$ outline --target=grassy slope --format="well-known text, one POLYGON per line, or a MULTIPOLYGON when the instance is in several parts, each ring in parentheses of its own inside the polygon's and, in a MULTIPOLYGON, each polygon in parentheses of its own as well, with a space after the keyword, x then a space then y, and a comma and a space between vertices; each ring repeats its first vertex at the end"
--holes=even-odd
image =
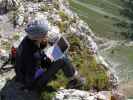
MULTIPOLYGON (((122 8, 122 2, 119 1, 121 0, 70 0, 70 5, 71 3, 72 9, 73 9, 77 12, 78 12, 82 19, 83 18, 87 23, 88 21, 88 23, 95 32, 99 33, 101 33, 97 35, 103 36, 106 37, 104 36, 110 37, 112 35, 111 32, 116 32, 116 30, 121 30, 120 28, 114 27, 115 20, 114 22, 114 20, 110 18, 106 18, 102 15, 91 10, 86 7, 81 5, 79 6, 80 5, 74 2, 75 1, 80 1, 82 3, 90 5, 88 4, 90 4, 94 6, 99 7, 104 11, 108 12, 114 15, 119 16, 121 17, 119 12, 122 8), (111 34, 106 34, 109 33, 111 34), (97 19, 99 20, 96 20, 97 19)), ((119 62, 123 63, 124 62, 123 66, 125 67, 125 66, 127 67, 128 65, 128 69, 129 71, 133 69, 132 68, 133 62, 132 63, 133 55, 133 51, 132 53, 133 48, 131 47, 119 46, 121 47, 112 48, 111 50, 107 51, 109 53, 105 55, 108 55, 109 57, 113 57, 113 59, 117 61, 118 59, 119 59, 118 63, 119 62), (114 55, 110 55, 110 53, 113 49, 115 52, 115 54, 114 55)), ((133 72, 127 74, 129 74, 129 79, 133 76, 133 72)), ((115 35, 116 37, 116 34, 115 35)))
POLYGON ((79 16, 89 24, 92 29, 98 36, 102 36, 110 38, 112 37, 114 39, 116 37, 120 37, 120 36, 117 32, 121 31, 122 29, 119 28, 114 25, 119 22, 117 21, 121 19, 123 20, 127 20, 121 16, 120 15, 120 10, 122 9, 121 2, 118 2, 121 0, 69 0, 70 2, 71 8, 78 13, 79 16), (97 13, 95 10, 98 10, 97 13), (115 18, 112 17, 114 16, 115 18), (93 8, 94 6, 94 9, 93 8))
POLYGON ((120 77, 121 76, 123 78, 127 77, 127 74, 130 81, 131 80, 133 79, 132 77, 133 75, 133 67, 132 69, 133 61, 132 63, 133 55, 133 51, 132 53, 133 47, 118 46, 116 47, 111 49, 107 51, 106 50, 106 54, 105 52, 104 55, 108 55, 108 57, 113 59, 114 61, 123 64, 117 68, 116 69, 119 73, 121 69, 120 77), (111 53, 112 51, 112 49, 114 53, 113 54, 111 53))
MULTIPOLYGON (((116 36, 118 40, 119 35, 116 35, 115 31, 119 32, 121 29, 122 31, 124 30, 117 27, 114 25, 118 22, 117 21, 109 17, 106 17, 101 14, 95 12, 91 10, 86 7, 76 3, 73 1, 79 1, 87 5, 88 4, 99 7, 101 9, 104 11, 120 17, 123 17, 120 14, 121 9, 122 11, 122 6, 123 6, 122 2, 119 1, 121 0, 69 0, 71 5, 71 8, 78 13, 78 15, 90 25, 94 32, 99 36, 108 37, 112 37, 110 38, 115 39, 116 36)), ((106 55, 109 61, 111 60, 113 64, 118 63, 122 64, 119 66, 117 66, 116 71, 118 71, 119 76, 125 79, 127 76, 128 74, 128 80, 126 80, 125 91, 129 96, 132 96, 132 88, 128 87, 128 83, 126 83, 132 81, 133 77, 133 67, 132 69, 133 63, 132 61, 133 57, 133 51, 132 53, 133 47, 118 46, 118 47, 113 48, 103 53, 104 57, 106 55), (112 50, 114 50, 114 54, 111 54, 112 50)), ((124 86, 123 84, 122 87, 124 86)), ((132 86, 131 84, 130 86, 132 86)))
POLYGON ((110 58, 112 62, 113 61, 112 63, 115 65, 115 63, 121 64, 118 66, 116 65, 115 71, 118 73, 116 73, 119 77, 121 81, 122 79, 121 85, 120 83, 120 87, 123 91, 124 89, 124 94, 129 97, 132 97, 133 99, 133 91, 132 93, 133 88, 132 83, 133 83, 132 79, 133 81, 133 66, 132 68, 133 64, 133 47, 118 46, 116 47, 111 49, 103 53, 103 55, 106 55, 110 62, 110 58), (111 53, 113 49, 114 53, 113 54, 111 53))

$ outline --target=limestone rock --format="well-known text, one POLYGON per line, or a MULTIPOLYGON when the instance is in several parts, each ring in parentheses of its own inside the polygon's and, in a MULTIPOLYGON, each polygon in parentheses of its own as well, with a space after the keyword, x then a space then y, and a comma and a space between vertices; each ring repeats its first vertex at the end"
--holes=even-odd
POLYGON ((52 3, 53 0, 28 0, 26 1, 38 2, 43 2, 52 3))
POLYGON ((10 10, 18 8, 20 3, 20 0, 0 0, 0 8, 7 9, 5 10, 10 10))
POLYGON ((29 13, 39 12, 41 4, 39 3, 28 3, 26 6, 26 11, 29 13))
POLYGON ((21 26, 23 24, 24 20, 24 16, 22 15, 17 15, 15 19, 15 24, 21 26))
POLYGON ((69 90, 65 89, 64 89, 57 91, 57 92, 54 98, 52 99, 55 100, 110 100, 111 96, 111 91, 107 91, 95 92, 95 93, 84 91, 73 89, 67 89, 69 90))
POLYGON ((3 88, 6 83, 7 82, 3 79, 4 80, 0 80, 0 90, 3 88))
POLYGON ((49 41, 49 42, 53 44, 54 43, 59 39, 60 35, 59 28, 56 26, 51 26, 51 28, 48 35, 49 41))
POLYGON ((62 21, 62 20, 58 14, 54 13, 50 16, 53 20, 53 22, 58 22, 62 21))
POLYGON ((6 50, 0 48, 0 66, 1 66, 3 62, 4 64, 5 60, 6 62, 9 57, 8 52, 7 54, 6 50))
POLYGON ((15 18, 14 20, 16 21, 14 21, 15 23, 13 24, 21 26, 23 24, 24 20, 25 9, 23 5, 22 5, 17 9, 16 14, 15 16, 14 14, 15 18))
POLYGON ((87 46, 92 54, 96 54, 98 50, 98 49, 97 45, 94 41, 90 36, 86 36, 87 40, 88 41, 87 46))

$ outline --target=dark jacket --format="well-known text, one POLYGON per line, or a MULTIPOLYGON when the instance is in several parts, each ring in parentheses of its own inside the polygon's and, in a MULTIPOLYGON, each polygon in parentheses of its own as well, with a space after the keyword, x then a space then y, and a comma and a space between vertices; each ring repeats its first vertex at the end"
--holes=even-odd
POLYGON ((41 49, 45 47, 43 46, 41 46, 41 48, 38 47, 33 40, 30 39, 26 36, 23 40, 19 46, 17 50, 16 59, 16 63, 15 67, 16 77, 18 80, 19 81, 27 85, 28 85, 32 84, 34 80, 34 76, 37 69, 39 67, 46 65, 48 64, 44 64, 48 62, 44 61, 46 62, 42 61, 45 55, 43 54, 42 53, 41 49), (35 54, 38 53, 39 55, 39 57, 36 57, 35 54))

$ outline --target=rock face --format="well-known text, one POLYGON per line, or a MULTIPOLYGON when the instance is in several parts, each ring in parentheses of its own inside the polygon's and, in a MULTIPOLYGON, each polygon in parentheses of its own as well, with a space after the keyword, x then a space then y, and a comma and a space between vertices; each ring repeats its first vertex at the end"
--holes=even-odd
POLYGON ((25 16, 24 13, 25 15, 25 9, 23 5, 19 6, 21 7, 18 7, 17 11, 15 12, 17 12, 15 16, 14 14, 15 18, 14 16, 15 19, 14 20, 14 25, 18 25, 19 26, 23 25, 25 16))
MULTIPOLYGON (((15 9, 16 13, 14 16, 14 19, 13 19, 18 28, 23 29, 26 23, 33 19, 31 18, 37 17, 37 18, 41 17, 45 18, 49 20, 49 25, 51 28, 48 35, 50 42, 54 43, 59 37, 61 35, 67 35, 67 33, 69 33, 73 34, 81 39, 86 46, 88 50, 90 50, 92 56, 98 56, 98 48, 95 42, 93 37, 95 37, 93 33, 87 24, 82 21, 78 16, 69 9, 69 7, 68 3, 64 0, 23 0, 23 2, 22 2, 19 0, 0 0, 0 9, 6 10, 10 10, 15 9), (52 4, 50 5, 44 2, 52 3, 52 1, 59 1, 54 5, 58 6, 54 8, 54 7, 52 4), (42 11, 41 7, 44 7, 43 11, 42 11), (62 28, 64 28, 65 32, 64 31, 60 31, 63 29, 62 28), (31 2, 34 1, 36 2, 31 2), (56 8, 59 7, 58 9, 56 8), (63 17, 64 19, 61 18, 63 17)), ((62 89, 64 90, 59 90, 56 94, 56 96, 52 99, 55 100, 99 100, 97 99, 104 100, 110 100, 111 96, 111 91, 104 91, 95 93, 93 92, 88 92, 76 90, 68 90, 62 89)), ((20 34, 14 36, 19 38, 15 41, 15 39, 14 38, 10 39, 6 39, 9 40, 7 41, 11 43, 11 40, 15 45, 19 45, 19 44, 22 40, 22 38, 26 35, 21 35, 25 32, 19 30, 19 32, 20 34)), ((3 61, 1 60, 5 61, 8 56, 6 51, 4 50, 2 45, 0 41, 0 60, 3 61)), ((1 76, 0 77, 0 88, 2 89, 7 80, 6 79, 5 77, 1 76)), ((106 68, 108 66, 105 61, 102 59, 99 60, 105 63, 99 63, 105 65, 106 68)), ((0 21, 0 25, 1 23, 5 25, 7 25, 5 23, 9 22, 7 21, 0 21)), ((9 79, 10 78, 13 76, 13 74, 9 75, 11 74, 6 73, 9 79)), ((109 71, 110 74, 109 75, 110 80, 113 81, 112 75, 109 71)), ((6 33, 5 29, 3 27, 3 31, 0 30, 1 33, 6 33)), ((18 96, 14 93, 15 94, 10 93, 14 96, 9 95, 11 94, 9 93, 7 94, 12 97, 15 96, 13 95, 18 96)), ((12 93, 14 89, 9 87, 9 91, 10 89, 12 93)), ((25 97, 23 100, 33 100, 33 98, 29 99, 25 99, 25 97)), ((11 73, 15 73, 12 71, 11 71, 11 73)), ((16 99, 17 100, 21 100, 22 99, 16 99)), ((114 81, 117 83, 117 80, 114 81)), ((120 99, 115 99, 118 100, 122 100, 120 99)), ((1 18, 1 20, 5 20, 3 19, 1 18)), ((21 91, 22 93, 20 94, 23 94, 23 92, 21 91)), ((11 100, 9 99, 7 99, 5 100, 11 100)), ((15 99, 11 99, 12 100, 16 100, 15 99)), ((17 87, 12 86, 15 88, 17 87)), ((5 88, 4 92, 6 90, 5 88)), ((18 98, 20 96, 19 94, 18 98)), ((0 40, 1 42, 1 37, 0 40)), ((39 99, 34 99, 37 100, 39 99)))
MULTIPOLYGON (((8 78, 5 82, 5 80, 0 80, 0 90, 1 88, 0 96, 0 100, 39 100, 39 96, 36 92, 30 91, 32 92, 26 92, 20 89, 22 87, 21 84, 16 83, 12 80, 8 80, 8 78), (4 89, 3 87, 4 85, 4 89)), ((9 73, 7 74, 11 75, 13 74, 9 73)))
POLYGON ((40 2, 52 2, 54 0, 26 0, 29 1, 40 2))
POLYGON ((62 89, 58 91, 53 99, 54 100, 126 100, 125 96, 124 95, 117 92, 113 93, 111 91, 107 91, 93 92, 82 91, 80 90, 70 89, 66 90, 68 89, 62 89))
POLYGON ((105 100, 109 100, 110 97, 107 97, 107 98, 103 96, 102 96, 99 98, 96 93, 91 93, 83 91, 71 89, 67 90, 63 89, 65 90, 61 90, 56 93, 56 95, 53 100, 95 100, 100 99, 105 100))
POLYGON ((20 0, 0 0, 0 8, 7 10, 10 10, 15 9, 19 6, 20 0))
MULTIPOLYGON (((0 49, 0 60, 3 60, 4 61, 8 59, 8 55, 6 51, 2 49, 0 49)), ((1 63, 0 62, 0 64, 1 64, 1 63)))
POLYGON ((72 89, 67 89, 69 90, 65 89, 61 89, 63 90, 59 90, 56 94, 56 96, 52 99, 55 100, 126 100, 124 96, 122 95, 117 94, 119 93, 113 94, 110 92, 112 91, 108 91, 94 92, 88 92, 72 89))

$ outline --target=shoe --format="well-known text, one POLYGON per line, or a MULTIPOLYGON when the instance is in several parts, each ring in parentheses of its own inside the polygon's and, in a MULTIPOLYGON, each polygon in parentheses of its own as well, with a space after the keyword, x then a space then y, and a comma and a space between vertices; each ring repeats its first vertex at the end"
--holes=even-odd
POLYGON ((78 78, 80 79, 76 79, 76 78, 69 81, 67 86, 66 87, 66 88, 71 89, 79 89, 85 85, 86 81, 87 80, 83 77, 78 78))

